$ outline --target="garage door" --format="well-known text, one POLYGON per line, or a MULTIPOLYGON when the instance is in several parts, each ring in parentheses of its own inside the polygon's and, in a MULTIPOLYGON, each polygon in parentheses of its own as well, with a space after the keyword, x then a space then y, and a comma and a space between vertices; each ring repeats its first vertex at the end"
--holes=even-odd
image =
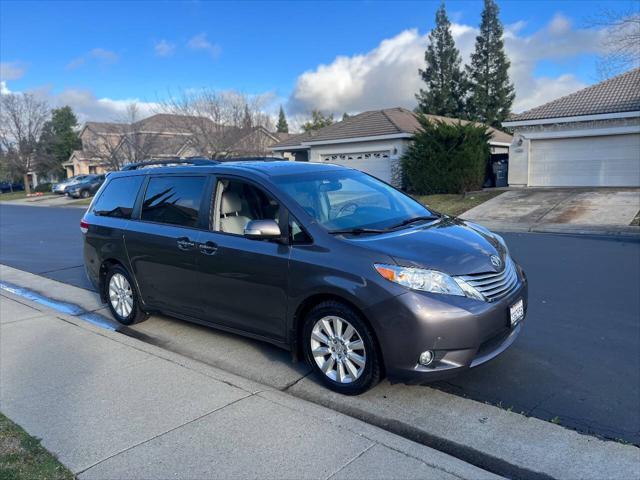
POLYGON ((640 186, 640 134, 630 134, 628 135, 617 135, 558 139, 532 140, 529 171, 529 186, 640 186))
POLYGON ((374 152, 367 152, 343 154, 338 153, 334 154, 325 154, 320 156, 321 161, 347 166, 347 167, 357 169, 376 177, 386 182, 391 182, 391 172, 390 151, 378 151, 374 152))

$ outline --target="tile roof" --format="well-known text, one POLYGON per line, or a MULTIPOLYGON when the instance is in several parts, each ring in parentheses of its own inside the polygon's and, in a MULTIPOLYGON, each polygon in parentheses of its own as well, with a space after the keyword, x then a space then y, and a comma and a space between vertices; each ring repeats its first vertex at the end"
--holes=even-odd
MULTIPOLYGON (((409 110, 402 108, 391 108, 364 112, 320 129, 292 136, 272 146, 272 148, 292 147, 292 149, 304 147, 303 143, 314 142, 332 143, 332 141, 364 137, 370 137, 403 134, 412 135, 421 127, 415 114, 409 110)), ((512 137, 504 132, 488 127, 494 142, 511 143, 512 137)), ((433 115, 427 115, 430 119, 450 124, 459 123, 466 124, 470 121, 433 115)))
POLYGON ((506 121, 519 121, 601 114, 640 111, 640 68, 636 68, 620 75, 529 110, 512 116, 506 121))

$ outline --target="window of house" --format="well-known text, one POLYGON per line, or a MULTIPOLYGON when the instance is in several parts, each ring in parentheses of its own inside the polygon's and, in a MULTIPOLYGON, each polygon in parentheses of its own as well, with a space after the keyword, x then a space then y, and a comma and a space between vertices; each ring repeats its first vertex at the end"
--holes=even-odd
POLYGON ((144 177, 140 176, 113 178, 107 185, 92 207, 94 215, 108 216, 122 218, 130 218, 138 192, 144 177))
POLYGON ((206 177, 183 177, 167 176, 165 177, 156 177, 150 179, 146 190, 142 208, 141 219, 145 221, 175 225, 194 228, 198 226, 198 219, 201 202, 206 183, 206 177))

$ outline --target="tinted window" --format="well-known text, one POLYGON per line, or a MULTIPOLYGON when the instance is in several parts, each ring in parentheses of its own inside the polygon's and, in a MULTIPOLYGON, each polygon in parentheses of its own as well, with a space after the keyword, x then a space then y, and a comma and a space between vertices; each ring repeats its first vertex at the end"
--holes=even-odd
POLYGON ((93 207, 93 213, 97 215, 108 216, 123 218, 130 218, 138 191, 143 180, 143 176, 131 176, 133 177, 114 178, 107 184, 104 190, 95 203, 93 207))
POLYGON ((206 181, 206 177, 180 177, 168 176, 151 178, 146 191, 142 209, 142 220, 190 227, 197 227, 199 210, 206 181))

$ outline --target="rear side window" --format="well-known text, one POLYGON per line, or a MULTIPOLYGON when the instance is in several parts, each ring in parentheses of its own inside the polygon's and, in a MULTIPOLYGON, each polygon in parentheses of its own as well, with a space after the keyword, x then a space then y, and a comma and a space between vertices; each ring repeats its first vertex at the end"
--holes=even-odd
POLYGON ((169 176, 151 178, 148 183, 142 208, 141 220, 195 228, 198 226, 198 218, 200 206, 206 183, 206 177, 182 177, 169 176))
POLYGON ((130 176, 132 177, 114 178, 109 182, 100 196, 96 201, 93 207, 93 212, 95 215, 108 216, 122 218, 130 218, 140 186, 144 177, 140 176, 130 176))

